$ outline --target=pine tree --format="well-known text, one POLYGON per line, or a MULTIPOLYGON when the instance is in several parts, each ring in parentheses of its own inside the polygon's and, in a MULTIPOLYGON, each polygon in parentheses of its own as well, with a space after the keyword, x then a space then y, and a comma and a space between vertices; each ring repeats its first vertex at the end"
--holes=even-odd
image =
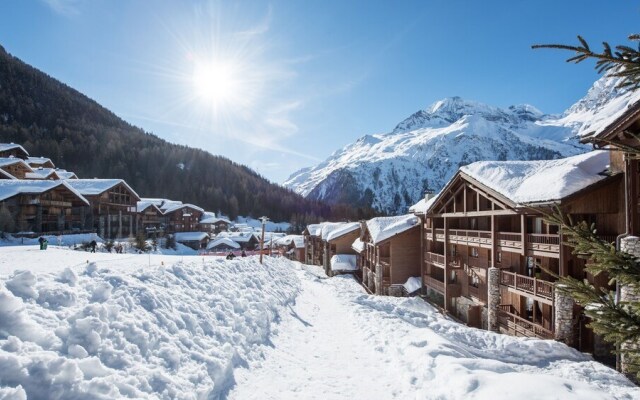
MULTIPOLYGON (((584 307, 584 313, 593 321, 588 325, 606 341, 615 344, 618 352, 625 357, 627 371, 634 374, 640 382, 640 303, 634 302, 618 301, 616 292, 602 287, 596 287, 588 282, 569 277, 560 277, 557 289, 572 297, 577 303, 584 307)), ((636 292, 640 289, 640 260, 632 255, 621 251, 613 244, 602 240, 597 236, 596 226, 590 225, 583 221, 576 223, 566 216, 558 209, 554 214, 547 216, 548 222, 559 226, 567 244, 573 247, 573 253, 588 261, 584 270, 595 276, 605 273, 609 280, 609 285, 623 285, 636 292)), ((578 36, 580 45, 576 46, 556 44, 531 46, 535 48, 552 48, 572 51, 576 54, 565 61, 579 63, 587 59, 596 59, 596 69, 599 73, 608 72, 610 76, 622 78, 617 87, 635 90, 640 89, 640 51, 628 46, 620 45, 613 50, 607 42, 603 42, 603 50, 600 54, 591 50, 588 44, 582 37, 578 36)), ((636 157, 640 156, 640 146, 627 146, 615 142, 615 146, 629 155, 636 157)), ((629 35, 629 40, 636 42, 640 41, 640 34, 629 35)), ((640 144, 640 136, 635 137, 640 144)))
POLYGON ((134 242, 134 247, 141 252, 145 252, 149 250, 149 247, 146 241, 146 236, 142 233, 140 233, 135 237, 134 242))
MULTIPOLYGON (((579 63, 587 59, 596 59, 596 69, 598 73, 609 72, 610 76, 623 78, 618 86, 621 88, 625 87, 634 90, 640 87, 640 47, 637 49, 623 45, 619 45, 612 49, 608 42, 603 42, 603 51, 599 53, 591 50, 586 40, 582 37, 577 35, 580 45, 575 46, 559 44, 539 44, 531 46, 533 49, 548 48, 573 51, 576 54, 565 61, 570 62, 579 63)), ((627 38, 633 42, 640 42, 640 34, 632 34, 627 38)))

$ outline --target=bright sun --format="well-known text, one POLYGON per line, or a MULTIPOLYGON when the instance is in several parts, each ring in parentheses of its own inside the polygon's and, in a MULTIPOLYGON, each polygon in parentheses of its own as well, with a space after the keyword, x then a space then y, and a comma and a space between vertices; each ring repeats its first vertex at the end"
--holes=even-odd
POLYGON ((241 97, 241 84, 238 75, 238 68, 232 63, 212 63, 199 63, 195 65, 192 76, 192 83, 198 97, 209 105, 216 109, 222 106, 231 106, 238 102, 241 97))

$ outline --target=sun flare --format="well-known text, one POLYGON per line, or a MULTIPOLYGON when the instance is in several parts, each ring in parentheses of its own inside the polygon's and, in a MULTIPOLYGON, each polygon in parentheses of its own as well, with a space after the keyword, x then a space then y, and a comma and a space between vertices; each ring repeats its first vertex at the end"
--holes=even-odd
POLYGON ((216 108, 223 106, 231 106, 238 103, 241 98, 241 81, 238 75, 239 71, 238 66, 231 63, 210 62, 208 63, 197 63, 194 67, 192 77, 192 82, 196 95, 204 102, 216 108))

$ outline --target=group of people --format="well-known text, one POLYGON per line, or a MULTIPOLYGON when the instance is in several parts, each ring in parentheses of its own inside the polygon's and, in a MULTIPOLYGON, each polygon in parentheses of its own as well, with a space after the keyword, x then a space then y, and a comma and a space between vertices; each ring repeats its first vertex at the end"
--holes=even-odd
MULTIPOLYGON (((231 251, 227 254, 226 259, 228 260, 232 260, 236 257, 234 253, 231 251)), ((244 249, 243 249, 241 253, 241 257, 246 257, 247 255, 244 249)))

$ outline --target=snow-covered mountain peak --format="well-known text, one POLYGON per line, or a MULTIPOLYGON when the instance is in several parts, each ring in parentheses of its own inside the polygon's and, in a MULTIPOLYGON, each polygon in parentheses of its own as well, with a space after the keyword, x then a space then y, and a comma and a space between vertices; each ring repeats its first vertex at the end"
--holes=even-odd
POLYGON ((565 111, 565 115, 577 113, 581 113, 588 110, 597 110, 613 99, 624 96, 629 90, 617 88, 621 81, 621 78, 611 77, 607 73, 592 85, 585 96, 565 111))

